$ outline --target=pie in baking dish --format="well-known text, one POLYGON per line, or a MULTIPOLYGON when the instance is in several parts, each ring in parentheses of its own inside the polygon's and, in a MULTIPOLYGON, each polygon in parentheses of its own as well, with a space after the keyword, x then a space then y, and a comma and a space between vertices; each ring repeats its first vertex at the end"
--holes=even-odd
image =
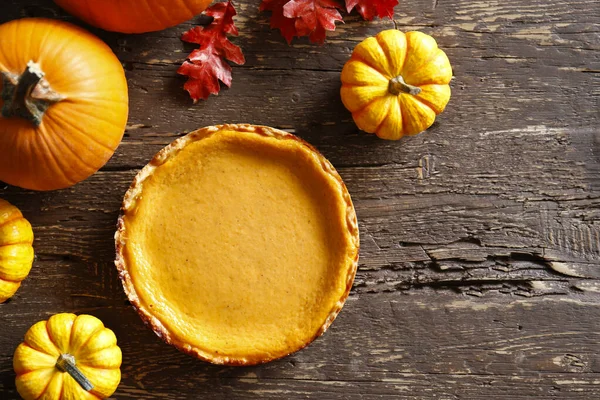
POLYGON ((326 330, 341 309, 350 291, 357 267, 359 238, 355 212, 345 185, 331 164, 312 147, 295 136, 272 128, 248 125, 224 125, 201 129, 179 139, 164 149, 138 174, 125 197, 116 235, 117 258, 116 263, 128 297, 141 316, 161 338, 181 350, 213 363, 235 365, 257 364, 285 356, 304 347, 326 330))

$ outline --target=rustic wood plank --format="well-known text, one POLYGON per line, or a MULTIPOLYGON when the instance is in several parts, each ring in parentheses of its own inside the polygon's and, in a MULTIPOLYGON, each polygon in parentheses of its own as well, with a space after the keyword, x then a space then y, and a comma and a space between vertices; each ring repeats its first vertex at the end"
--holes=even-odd
MULTIPOLYGON (((597 320, 600 310, 596 302, 590 303, 583 297, 511 300, 507 298, 461 299, 453 295, 420 292, 406 297, 388 293, 375 296, 353 294, 345 310, 327 334, 305 350, 285 359, 264 366, 245 368, 218 367, 199 362, 166 346, 141 324, 134 311, 113 298, 84 297, 69 309, 95 315, 107 322, 119 337, 126 362, 123 367, 124 379, 116 398, 172 399, 204 397, 220 399, 251 396, 263 398, 301 398, 319 393, 320 398, 481 398, 487 395, 497 398, 528 399, 572 398, 589 399, 600 394, 597 320)), ((13 341, 12 336, 22 335, 39 314, 58 312, 64 304, 48 304, 50 297, 40 296, 41 302, 30 305, 15 323, 9 336, 0 338, 0 346, 4 349, 13 341)), ((11 354, 2 352, 0 356, 2 382, 7 394, 13 394, 10 367, 11 354)))
MULTIPOLYGON (((3 398, 16 398, 11 354, 30 324, 57 312, 87 312, 99 317, 116 332, 124 352, 123 381, 114 398, 152 399, 311 398, 351 399, 422 398, 590 399, 600 397, 600 342, 597 331, 600 309, 600 155, 599 105, 600 49, 598 2, 575 0, 526 1, 414 0, 398 7, 394 23, 402 30, 418 29, 434 35, 454 63, 453 97, 448 109, 427 133, 390 143, 358 132, 339 100, 339 72, 356 44, 365 37, 395 26, 390 20, 367 23, 352 15, 319 47, 301 39, 290 46, 268 26, 268 15, 259 13, 257 1, 238 1, 240 37, 233 40, 246 52, 247 64, 234 67, 233 87, 202 103, 192 106, 175 71, 190 49, 178 36, 193 23, 147 35, 122 35, 91 29, 111 46, 126 67, 131 99, 129 127, 122 145, 103 171, 70 189, 49 193, 35 193, 10 187, 0 187, 0 195, 19 206, 35 226, 37 260, 31 274, 13 299, 0 307, 0 392, 3 398), (136 173, 157 151, 176 138, 198 127, 225 122, 249 122, 289 129, 317 146, 337 166, 354 198, 362 234, 360 269, 349 302, 329 332, 308 348, 283 360, 253 368, 224 368, 201 363, 165 345, 146 328, 128 304, 112 263, 114 254, 112 238, 122 196, 136 173)), ((43 16, 77 22, 48 0, 6 0, 0 8, 0 23, 22 16, 43 16)))

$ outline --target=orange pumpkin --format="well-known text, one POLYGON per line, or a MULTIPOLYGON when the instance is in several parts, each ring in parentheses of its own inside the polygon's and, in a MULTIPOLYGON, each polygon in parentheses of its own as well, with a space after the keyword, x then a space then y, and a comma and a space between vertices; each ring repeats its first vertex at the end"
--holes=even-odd
POLYGON ((114 332, 104 326, 98 318, 85 314, 77 316, 69 313, 62 313, 51 316, 48 320, 36 323, 26 332, 24 342, 17 347, 13 357, 13 367, 16 373, 16 389, 24 400, 96 400, 108 398, 114 393, 121 379, 122 352, 118 345, 114 332))
POLYGON ((34 237, 31 225, 23 216, 20 210, 3 199, 0 199, 0 303, 1 303, 12 297, 20 286, 22 281, 27 277, 31 269, 34 258, 34 250, 32 246, 34 237))
POLYGON ((350 59, 343 68, 341 76, 342 83, 341 96, 345 107, 350 111, 357 126, 365 132, 372 133, 383 139, 396 140, 406 135, 414 135, 427 129, 434 123, 436 116, 443 112, 450 99, 451 91, 449 84, 453 74, 451 65, 445 52, 439 48, 434 38, 424 33, 415 31, 405 33, 392 29, 381 32, 376 36, 368 38, 356 46, 350 59))
POLYGON ((106 30, 127 33, 140 33, 163 30, 188 20, 204 11, 213 0, 55 0, 56 3, 72 14, 92 25, 106 30))
POLYGON ((88 177, 104 165, 112 155, 122 139, 128 117, 128 97, 127 84, 122 65, 107 45, 93 35, 73 25, 58 21, 32 18, 13 21, 0 25, 0 93, 0 180, 12 185, 35 190, 50 190, 68 187, 88 177))

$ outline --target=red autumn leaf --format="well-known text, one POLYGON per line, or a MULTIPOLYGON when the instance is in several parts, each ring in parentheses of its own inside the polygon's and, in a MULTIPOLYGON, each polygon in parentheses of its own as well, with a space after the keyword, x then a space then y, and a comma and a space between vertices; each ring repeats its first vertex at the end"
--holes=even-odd
POLYGON ((240 48, 228 40, 227 34, 238 36, 238 31, 233 21, 236 12, 231 2, 221 2, 215 4, 206 10, 205 14, 214 18, 209 25, 195 27, 183 34, 181 39, 187 42, 199 44, 200 48, 193 51, 177 72, 188 77, 184 87, 196 104, 199 99, 207 99, 210 94, 218 94, 220 90, 219 80, 230 88, 232 82, 231 67, 225 60, 229 60, 239 65, 245 64, 245 58, 240 48))
POLYGON ((387 17, 391 19, 393 18, 394 11, 394 7, 398 4, 398 0, 346 0, 346 6, 349 14, 355 7, 365 20, 373 20, 377 15, 381 18, 387 17))
POLYGON ((294 36, 308 36, 312 42, 323 43, 326 37, 326 31, 331 31, 335 30, 335 21, 343 21, 338 9, 342 8, 336 0, 263 0, 261 6, 261 10, 268 10, 272 11, 271 28, 278 28, 289 43, 294 36))
POLYGON ((272 16, 270 22, 271 29, 279 29, 282 35, 290 45, 293 38, 298 35, 294 22, 292 19, 285 17, 283 9, 285 5, 290 0, 263 0, 260 6, 260 11, 272 11, 272 16))

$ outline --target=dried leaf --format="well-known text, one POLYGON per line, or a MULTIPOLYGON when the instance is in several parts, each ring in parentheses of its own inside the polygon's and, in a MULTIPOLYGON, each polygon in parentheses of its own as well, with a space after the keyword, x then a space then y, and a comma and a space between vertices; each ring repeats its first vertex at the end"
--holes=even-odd
POLYGON ((394 7, 399 4, 398 0, 346 0, 346 6, 349 13, 355 8, 356 8, 360 15, 366 20, 373 20, 377 16, 381 18, 387 17, 393 19, 394 7))
POLYGON ((298 36, 295 26, 295 24, 293 20, 284 16, 283 6, 290 1, 288 0, 263 0, 260 6, 260 11, 271 11, 272 13, 270 24, 271 29, 279 29, 282 35, 290 45, 294 37, 298 36))
POLYGON ((326 37, 326 31, 331 31, 335 30, 335 21, 343 21, 338 9, 342 8, 339 2, 334 0, 264 0, 261 4, 261 10, 268 10, 272 12, 271 23, 271 27, 279 29, 289 44, 294 37, 308 36, 312 42, 323 43, 326 37))
POLYGON ((227 34, 238 36, 238 31, 233 21, 236 12, 231 2, 221 2, 215 4, 205 11, 206 15, 213 17, 213 21, 209 25, 195 27, 183 34, 181 39, 187 42, 199 44, 200 48, 193 51, 177 72, 189 78, 183 88, 188 91, 195 104, 200 99, 207 99, 210 94, 218 95, 220 88, 219 80, 230 88, 232 81, 231 68, 226 59, 240 65, 245 64, 245 58, 240 48, 228 40, 227 34))

